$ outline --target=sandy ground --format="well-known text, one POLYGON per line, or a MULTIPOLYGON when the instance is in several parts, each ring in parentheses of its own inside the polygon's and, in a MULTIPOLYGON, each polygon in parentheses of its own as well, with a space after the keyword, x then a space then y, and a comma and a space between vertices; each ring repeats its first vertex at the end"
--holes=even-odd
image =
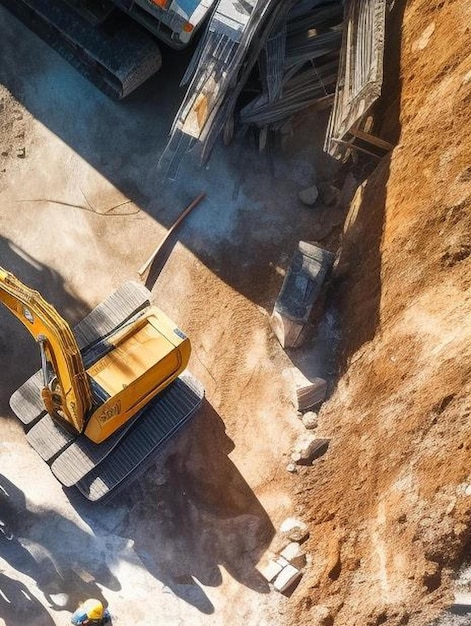
MULTIPOLYGON (((268 319, 290 257, 299 239, 315 239, 319 232, 318 214, 298 203, 296 192, 331 172, 331 164, 316 146, 321 143, 324 119, 316 120, 295 144, 289 141, 284 156, 265 157, 246 144, 217 150, 208 167, 202 169, 189 158, 182 164, 176 182, 167 180, 156 166, 181 95, 177 86, 188 57, 166 57, 162 72, 123 104, 109 101, 51 50, 1 9, 0 17, 0 263, 54 304, 69 322, 74 323, 124 281, 137 278, 138 269, 184 207, 202 190, 208 197, 183 225, 166 266, 153 281, 153 299, 189 334, 193 344, 192 370, 205 384, 207 400, 201 412, 152 469, 110 505, 94 506, 63 490, 24 439, 21 426, 13 419, 7 402, 11 394, 39 365, 36 347, 19 324, 6 311, 1 311, 0 350, 3 364, 0 389, 2 514, 16 535, 12 542, 0 541, 0 621, 10 626, 66 624, 80 599, 92 596, 106 599, 118 624, 254 624, 287 624, 288 598, 271 592, 256 567, 268 548, 282 519, 294 513, 292 494, 301 479, 285 470, 291 442, 303 430, 296 415, 293 383, 284 371, 293 365, 269 331, 268 319)), ((315 358, 303 359, 311 374, 325 374, 325 363, 315 358)))

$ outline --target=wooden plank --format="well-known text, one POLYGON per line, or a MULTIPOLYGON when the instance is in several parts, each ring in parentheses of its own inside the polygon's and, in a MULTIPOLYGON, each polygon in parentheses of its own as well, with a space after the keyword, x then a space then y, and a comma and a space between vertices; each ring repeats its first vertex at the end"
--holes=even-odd
POLYGON ((157 255, 160 251, 181 222, 206 196, 206 193, 202 193, 197 196, 183 212, 168 231, 166 235, 143 265, 139 268, 138 273, 142 279, 150 267, 157 255))
POLYGON ((351 128, 349 132, 356 137, 360 139, 376 146, 389 152, 394 149, 394 145, 382 139, 372 135, 358 128, 351 128))
POLYGON ((349 149, 355 149, 365 153, 369 155, 379 159, 383 158, 384 155, 379 155, 355 144, 353 142, 340 139, 332 138, 331 140, 332 142, 348 146, 349 149))

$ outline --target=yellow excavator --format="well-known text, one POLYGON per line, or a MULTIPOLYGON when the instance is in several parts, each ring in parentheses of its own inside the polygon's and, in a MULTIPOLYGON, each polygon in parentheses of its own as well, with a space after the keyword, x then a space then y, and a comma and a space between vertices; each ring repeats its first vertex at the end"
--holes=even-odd
POLYGON ((73 331, 53 306, 47 303, 38 292, 26 286, 8 271, 0 267, 0 300, 23 324, 38 343, 42 368, 11 396, 10 406, 27 428, 27 439, 47 463, 65 487, 76 486, 89 500, 98 501, 113 494, 144 468, 156 450, 186 423, 200 405, 204 394, 202 387, 186 370, 191 351, 189 339, 161 310, 150 304, 150 292, 138 283, 127 283, 93 311, 73 331))

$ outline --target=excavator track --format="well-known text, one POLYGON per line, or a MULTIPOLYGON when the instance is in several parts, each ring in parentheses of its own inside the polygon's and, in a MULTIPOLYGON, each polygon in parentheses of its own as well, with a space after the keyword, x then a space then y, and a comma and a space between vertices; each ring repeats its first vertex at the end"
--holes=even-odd
MULTIPOLYGON (((153 453, 186 424, 200 406, 204 396, 204 391, 200 383, 186 371, 131 420, 99 446, 82 435, 77 436, 56 423, 44 410, 40 398, 41 372, 37 372, 12 395, 9 405, 28 430, 26 436, 28 441, 36 451, 50 466, 57 479, 66 487, 75 486, 88 500, 97 501, 109 496, 135 478, 153 458, 153 453)), ((124 285, 96 308, 74 328, 74 332, 85 363, 95 361, 107 348, 107 336, 130 321, 144 308, 149 305, 150 292, 139 284, 130 282, 124 285)))
MULTIPOLYGON (((137 478, 154 458, 154 453, 183 427, 193 416, 201 404, 204 396, 204 389, 196 379, 186 371, 151 403, 130 428, 126 436, 122 438, 113 451, 94 469, 74 484, 88 500, 97 501, 103 499, 115 489, 137 478)), ((69 458, 67 466, 61 463, 61 470, 68 474, 75 465, 75 458, 69 458)), ((58 477, 58 465, 60 458, 52 466, 52 471, 58 477)))
POLYGON ((122 99, 137 88, 161 68, 161 54, 158 45, 149 33, 142 27, 123 16, 123 25, 119 23, 110 27, 98 24, 93 24, 64 0, 0 0, 1 4, 60 54, 81 73, 109 96, 115 99, 122 99))

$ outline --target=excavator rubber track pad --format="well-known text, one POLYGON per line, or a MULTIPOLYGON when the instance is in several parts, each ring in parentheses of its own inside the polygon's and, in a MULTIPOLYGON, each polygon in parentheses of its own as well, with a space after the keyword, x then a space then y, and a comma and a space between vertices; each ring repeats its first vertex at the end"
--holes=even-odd
POLYGON ((86 19, 90 24, 97 25, 103 23, 115 9, 115 6, 108 0, 95 0, 92 2, 81 0, 63 0, 70 6, 80 15, 86 19))
POLYGON ((72 486, 81 479, 106 457, 118 444, 141 413, 138 413, 113 435, 101 444, 97 445, 84 436, 70 435, 57 426, 47 413, 27 434, 27 440, 46 462, 51 463, 53 472, 64 486, 72 486))
POLYGON ((152 461, 155 453, 189 421, 200 407, 204 397, 203 385, 188 372, 184 372, 179 378, 160 394, 146 409, 128 434, 105 461, 99 465, 82 480, 75 485, 85 497, 94 501, 100 500, 137 478, 148 466, 152 461))
POLYGON ((26 434, 27 439, 30 444, 46 462, 49 462, 75 440, 76 435, 69 432, 60 426, 46 413, 26 434))
POLYGON ((109 96, 116 99, 125 97, 159 70, 161 66, 161 52, 155 41, 145 29, 127 18, 121 17, 123 24, 114 25, 107 28, 93 26, 70 6, 61 0, 0 0, 1 3, 29 28, 50 45, 81 73, 109 96))
MULTIPOLYGON (((92 349, 93 344, 98 343, 110 333, 130 319, 138 312, 150 304, 150 292, 142 285, 133 281, 129 281, 123 285, 103 302, 93 309, 74 329, 74 333, 81 351, 92 349)), ((37 372, 12 394, 10 401, 10 407, 16 415, 25 425, 30 426, 37 422, 45 413, 41 398, 40 391, 42 384, 42 372, 37 372)), ((48 457, 49 453, 44 453, 31 442, 33 446, 43 458, 48 457)))
POLYGON ((14 392, 10 398, 10 407, 18 418, 22 421, 24 425, 30 425, 35 423, 41 416, 45 414, 45 409, 42 402, 40 390, 41 390, 43 377, 40 370, 32 376, 20 387, 14 392))
MULTIPOLYGON (((77 482, 76 486, 87 499, 97 502, 136 479, 148 466, 154 458, 153 453, 186 424, 199 408, 204 397, 204 388, 189 372, 184 372, 181 376, 158 396, 141 414, 138 420, 109 456, 83 479, 77 482)), ((61 476, 76 470, 71 459, 68 471, 64 466, 61 476)), ((52 466, 53 473, 62 481, 55 471, 56 465, 61 457, 52 466)), ((83 462, 80 457, 74 463, 83 462)))

